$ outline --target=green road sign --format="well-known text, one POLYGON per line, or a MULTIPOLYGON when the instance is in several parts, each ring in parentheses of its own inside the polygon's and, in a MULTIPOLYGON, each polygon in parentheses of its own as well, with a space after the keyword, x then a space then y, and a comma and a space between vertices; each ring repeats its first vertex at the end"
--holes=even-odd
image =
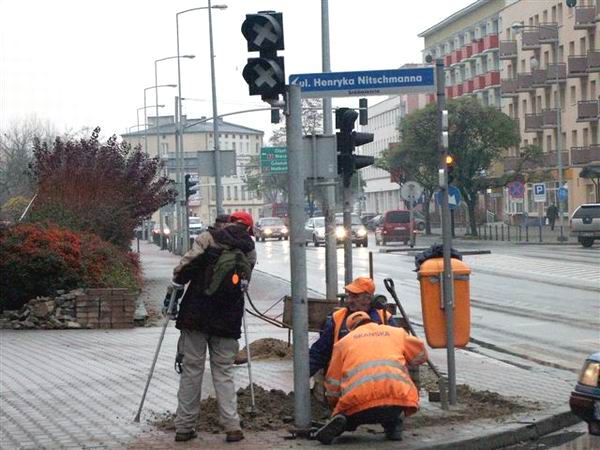
POLYGON ((288 173, 288 160, 287 147, 262 147, 261 152, 260 159, 261 173, 288 173))

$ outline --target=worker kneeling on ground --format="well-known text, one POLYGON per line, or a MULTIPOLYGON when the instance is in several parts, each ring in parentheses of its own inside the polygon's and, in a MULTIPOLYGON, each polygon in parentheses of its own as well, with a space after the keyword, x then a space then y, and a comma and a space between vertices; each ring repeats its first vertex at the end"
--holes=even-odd
POLYGON ((346 321, 349 333, 334 345, 332 357, 325 379, 326 397, 334 408, 331 420, 316 433, 316 439, 325 444, 331 444, 335 438, 345 431, 352 431, 362 424, 373 424, 378 423, 382 425, 388 440, 402 440, 402 412, 407 416, 414 414, 418 410, 419 402, 418 391, 408 373, 407 364, 414 365, 425 363, 428 357, 424 344, 420 339, 409 335, 404 329, 374 323, 366 312, 357 312, 350 315, 346 321))
POLYGON ((344 307, 337 310, 327 319, 323 328, 320 333, 319 339, 311 346, 309 354, 310 361, 310 377, 314 376, 320 369, 326 370, 331 358, 333 348, 335 343, 348 334, 347 319, 350 314, 359 311, 364 311, 375 323, 383 323, 398 327, 396 320, 392 318, 390 314, 383 309, 378 309, 378 305, 373 302, 373 298, 375 291, 375 285, 372 279, 367 277, 358 277, 351 283, 345 286, 346 298, 344 307))

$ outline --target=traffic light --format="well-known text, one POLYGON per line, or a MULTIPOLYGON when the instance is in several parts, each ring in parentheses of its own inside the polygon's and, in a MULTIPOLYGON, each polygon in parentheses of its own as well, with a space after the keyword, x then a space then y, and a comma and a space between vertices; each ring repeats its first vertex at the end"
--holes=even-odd
POLYGON ((186 173, 185 178, 185 197, 186 201, 193 195, 197 192, 199 188, 197 180, 192 180, 192 175, 186 173))
POLYGON ((349 187, 353 175, 357 170, 368 166, 374 164, 374 157, 370 156, 354 154, 356 147, 372 142, 374 138, 373 133, 354 132, 355 122, 358 117, 358 113, 352 109, 346 108, 338 108, 336 111, 336 128, 340 131, 336 133, 338 158, 338 174, 343 177, 345 187, 349 187))
POLYGON ((284 50, 283 18, 281 13, 277 13, 273 11, 265 11, 255 14, 247 14, 241 30, 247 41, 248 52, 259 52, 259 58, 248 58, 247 63, 243 70, 242 74, 249 86, 249 95, 261 95, 262 99, 266 101, 279 99, 279 94, 285 94, 285 81, 284 58, 277 55, 277 50, 284 50))
POLYGON ((448 184, 452 183, 454 180, 454 175, 453 173, 456 165, 456 161, 455 157, 451 154, 447 154, 446 159, 446 163, 448 179, 448 184))

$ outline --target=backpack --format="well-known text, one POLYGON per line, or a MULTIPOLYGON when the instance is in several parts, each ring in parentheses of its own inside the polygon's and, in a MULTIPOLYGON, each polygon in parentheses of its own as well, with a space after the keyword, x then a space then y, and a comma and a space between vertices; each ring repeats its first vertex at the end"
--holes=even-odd
POLYGON ((208 296, 215 297, 226 297, 238 294, 242 292, 242 280, 250 281, 252 267, 245 253, 241 250, 237 248, 225 247, 221 251, 212 268, 212 276, 204 293, 208 296))

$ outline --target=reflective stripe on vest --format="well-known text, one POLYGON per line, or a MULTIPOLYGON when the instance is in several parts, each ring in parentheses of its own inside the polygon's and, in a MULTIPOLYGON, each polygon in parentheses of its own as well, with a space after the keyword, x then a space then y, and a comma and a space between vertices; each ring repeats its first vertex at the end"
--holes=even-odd
MULTIPOLYGON (((353 377, 360 372, 367 369, 379 367, 392 367, 400 370, 407 375, 406 367, 401 363, 395 360, 390 360, 386 359, 384 360, 379 360, 369 361, 361 364, 355 367, 343 375, 342 382, 347 380, 353 377)), ((326 381, 333 385, 329 380, 333 380, 329 378, 326 381)))
MULTIPOLYGON (((332 319, 334 323, 334 331, 333 344, 337 343, 339 339, 339 335, 343 324, 349 312, 347 308, 343 308, 336 311, 332 314, 332 319)), ((379 315, 380 324, 383 323, 384 317, 383 315, 385 312, 388 322, 392 315, 386 311, 377 308, 378 317, 379 315)))
POLYGON ((341 395, 344 396, 353 390, 362 385, 368 382, 378 381, 383 380, 395 380, 400 381, 412 387, 413 385, 404 375, 397 373, 377 373, 379 374, 366 375, 358 379, 354 382, 343 388, 342 387, 341 395))

